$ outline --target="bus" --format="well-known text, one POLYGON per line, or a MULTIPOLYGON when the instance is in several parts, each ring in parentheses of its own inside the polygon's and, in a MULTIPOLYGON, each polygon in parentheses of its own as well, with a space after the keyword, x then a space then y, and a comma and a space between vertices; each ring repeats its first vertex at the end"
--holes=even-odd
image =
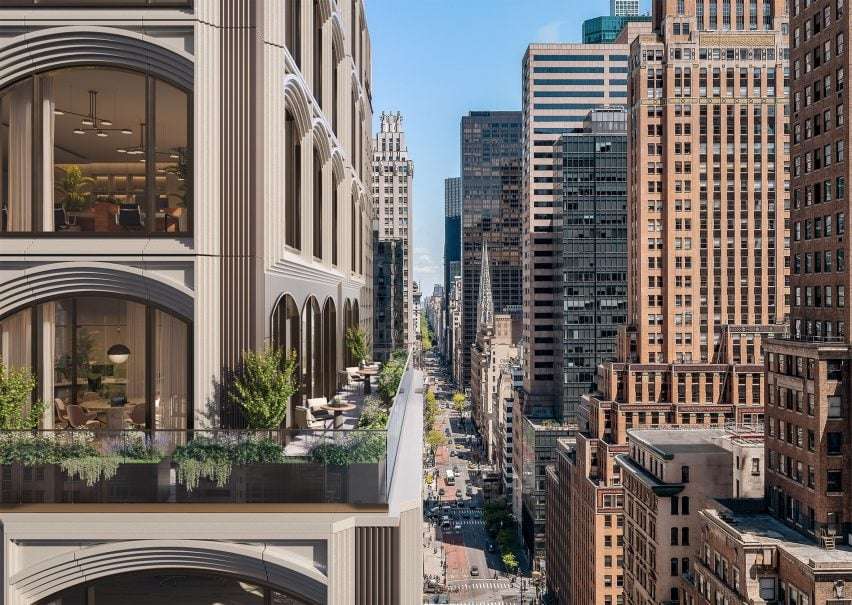
POLYGON ((445 474, 445 481, 446 485, 454 485, 455 481, 455 476, 454 472, 450 469, 446 469, 445 474))

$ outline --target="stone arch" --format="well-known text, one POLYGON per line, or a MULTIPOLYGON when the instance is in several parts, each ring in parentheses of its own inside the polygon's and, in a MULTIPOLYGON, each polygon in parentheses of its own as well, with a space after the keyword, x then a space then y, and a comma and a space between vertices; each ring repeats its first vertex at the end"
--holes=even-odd
POLYGON ((124 30, 88 25, 84 27, 76 26, 52 27, 31 31, 6 41, 0 53, 0 89, 20 79, 42 71, 77 66, 108 66, 121 67, 150 74, 187 90, 193 90, 194 74, 193 58, 190 54, 161 46, 143 34, 124 30))
POLYGON ((95 579, 138 571, 162 569, 184 569, 239 576, 318 604, 327 602, 328 579, 308 563, 281 551, 272 552, 264 546, 201 540, 133 540, 107 543, 82 548, 53 557, 20 570, 10 579, 13 603, 31 604, 67 589, 95 579))
POLYGON ((332 144, 333 136, 329 130, 324 120, 317 118, 313 120, 312 128, 314 147, 320 151, 323 164, 332 158, 334 149, 332 144))
POLYGON ((128 298, 134 298, 166 309, 185 320, 192 321, 194 314, 194 296, 192 291, 184 285, 166 280, 142 268, 99 262, 65 262, 44 264, 0 284, 0 318, 10 314, 27 305, 73 295, 95 293, 128 298))
POLYGON ((313 121, 312 119, 311 104, 307 93, 300 79, 293 74, 289 74, 284 77, 284 88, 285 110, 290 112, 294 119, 298 127, 300 136, 303 137, 311 130, 313 121))

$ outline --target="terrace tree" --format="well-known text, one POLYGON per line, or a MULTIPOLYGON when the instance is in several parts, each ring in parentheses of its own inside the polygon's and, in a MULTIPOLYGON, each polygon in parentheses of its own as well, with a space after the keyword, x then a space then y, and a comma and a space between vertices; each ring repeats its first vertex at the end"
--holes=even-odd
POLYGON ((248 428, 273 430, 278 428, 285 418, 290 398, 297 390, 296 373, 296 352, 291 350, 289 354, 278 348, 268 347, 261 352, 249 351, 244 352, 241 368, 233 384, 230 395, 232 402, 241 407, 245 415, 248 428))
POLYGON ((44 401, 32 401, 32 396, 36 387, 36 376, 27 368, 8 368, 0 359, 0 430, 27 430, 37 428, 45 408, 44 401))

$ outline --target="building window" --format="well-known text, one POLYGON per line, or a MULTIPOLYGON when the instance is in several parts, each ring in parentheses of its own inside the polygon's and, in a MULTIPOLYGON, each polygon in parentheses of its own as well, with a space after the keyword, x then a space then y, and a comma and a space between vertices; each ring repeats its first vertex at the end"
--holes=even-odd
POLYGON ((301 0, 289 0, 286 4, 286 15, 285 44, 296 64, 297 68, 301 69, 301 0))
POLYGON ((302 155, 301 137, 295 119, 288 110, 285 117, 285 177, 286 181, 285 200, 285 241, 287 245, 297 249, 301 249, 301 175, 302 155))
POLYGON ((312 218, 313 228, 313 255, 318 259, 322 259, 323 255, 323 168, 322 157, 316 148, 313 155, 314 185, 312 194, 313 200, 313 214, 312 218))
MULTIPOLYGON (((681 466, 681 482, 684 483, 688 483, 689 481, 689 466, 681 466)), ((697 386, 697 384, 694 380, 693 385, 693 386, 697 386)))
POLYGON ((838 493, 842 492, 842 470, 828 470, 826 477, 826 493, 838 493))
POLYGON ((98 67, 77 67, 42 73, 5 88, 0 96, 0 232, 39 232, 116 234, 187 233, 191 232, 192 183, 191 118, 191 94, 142 72, 98 67), (33 121, 34 107, 42 108, 33 121))

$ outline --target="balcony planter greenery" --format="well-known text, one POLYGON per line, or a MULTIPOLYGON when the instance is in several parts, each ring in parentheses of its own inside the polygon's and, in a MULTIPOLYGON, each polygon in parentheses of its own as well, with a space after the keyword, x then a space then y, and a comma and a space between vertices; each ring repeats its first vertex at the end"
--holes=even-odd
POLYGON ((177 481, 184 486, 187 493, 191 492, 198 487, 203 478, 220 489, 228 485, 234 465, 267 464, 281 464, 287 462, 282 446, 271 439, 252 439, 235 442, 226 438, 216 439, 205 437, 197 437, 186 445, 177 447, 172 457, 177 467, 177 481))

